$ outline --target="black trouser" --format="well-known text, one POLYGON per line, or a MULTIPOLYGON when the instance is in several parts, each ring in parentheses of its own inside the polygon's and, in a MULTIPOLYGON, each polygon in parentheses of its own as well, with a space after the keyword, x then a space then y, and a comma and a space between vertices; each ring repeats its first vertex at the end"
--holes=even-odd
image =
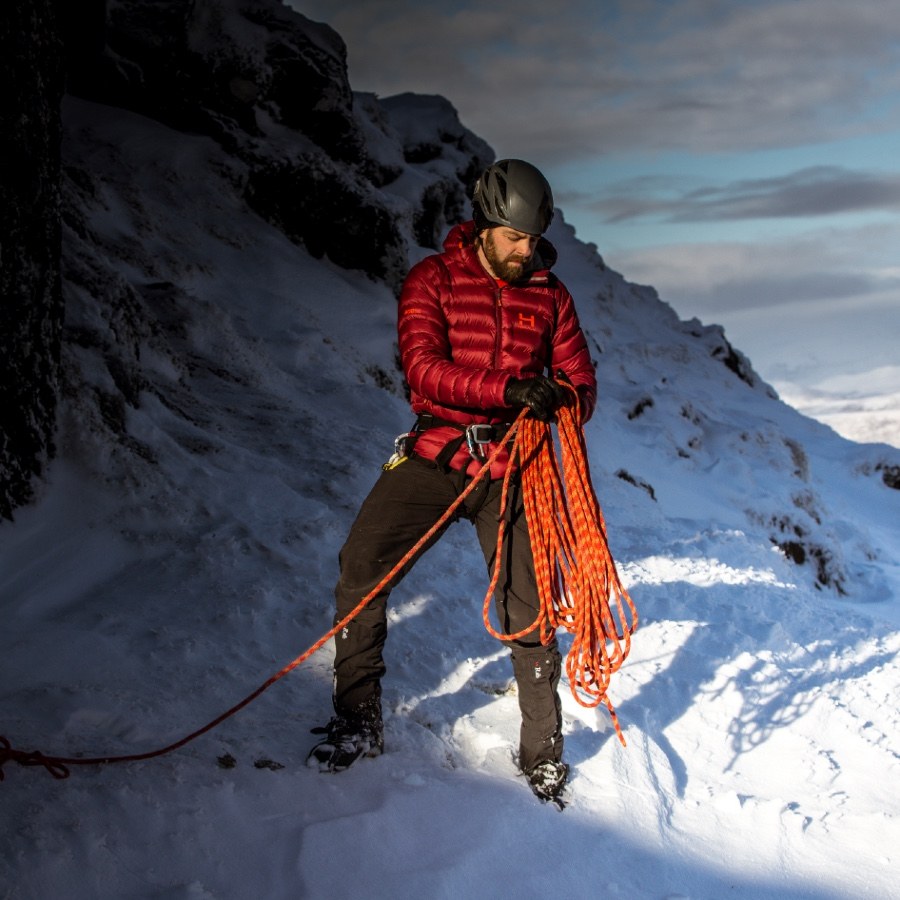
MULTIPOLYGON (((340 553, 340 578, 335 590, 337 605, 336 622, 351 612, 434 523, 438 521, 470 481, 460 472, 443 470, 434 464, 414 457, 382 473, 363 504, 340 553)), ((526 771, 545 759, 562 758, 561 708, 557 690, 562 663, 555 639, 544 648, 536 628, 511 644, 513 670, 517 683, 522 722, 520 738, 520 766, 526 771)), ((387 631, 386 608, 388 595, 415 562, 408 563, 336 637, 334 704, 337 712, 346 713, 380 692, 380 682, 385 672, 383 652, 387 631)), ((500 575, 494 599, 500 630, 508 634, 520 631, 536 621, 540 603, 535 582, 533 558, 520 491, 513 484, 506 514, 507 524, 500 575)), ((473 521, 489 572, 494 571, 502 480, 482 481, 457 511, 454 521, 462 517, 473 521)), ((450 522, 430 540, 429 546, 438 539, 450 522)))

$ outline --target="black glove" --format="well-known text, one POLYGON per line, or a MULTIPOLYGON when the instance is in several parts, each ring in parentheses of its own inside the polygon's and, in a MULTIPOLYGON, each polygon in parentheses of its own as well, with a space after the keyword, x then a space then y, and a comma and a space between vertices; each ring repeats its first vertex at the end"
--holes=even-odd
POLYGON ((556 382, 542 375, 527 379, 512 378, 508 383, 504 393, 504 400, 509 406, 518 407, 528 406, 539 421, 547 422, 552 421, 553 413, 569 398, 566 390, 556 382))

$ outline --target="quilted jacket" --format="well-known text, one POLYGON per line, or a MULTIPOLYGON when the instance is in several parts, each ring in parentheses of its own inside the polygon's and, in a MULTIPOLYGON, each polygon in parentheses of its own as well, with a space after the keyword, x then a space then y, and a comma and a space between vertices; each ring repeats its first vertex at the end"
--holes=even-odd
MULTIPOLYGON (((498 282, 485 271, 477 255, 473 222, 455 226, 444 241, 444 253, 428 256, 412 268, 402 288, 398 313, 398 339, 402 366, 410 389, 412 411, 459 424, 512 422, 520 411, 504 405, 504 391, 510 379, 563 371, 578 391, 585 420, 592 414, 596 396, 595 372, 569 291, 550 271, 558 256, 551 243, 542 237, 523 277, 514 283, 498 282)), ((462 433, 450 425, 423 430, 415 443, 415 454, 433 461, 448 442, 462 433)), ((450 466, 474 474, 480 467, 463 444, 453 457, 450 466)), ((507 462, 505 453, 499 457, 490 476, 501 477, 507 462)))

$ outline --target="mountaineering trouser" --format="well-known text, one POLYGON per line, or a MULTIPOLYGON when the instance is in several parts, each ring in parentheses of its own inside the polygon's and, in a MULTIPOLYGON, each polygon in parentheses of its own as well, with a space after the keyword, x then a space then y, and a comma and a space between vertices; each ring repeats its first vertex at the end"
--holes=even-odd
MULTIPOLYGON (((414 457, 382 473, 362 505, 339 556, 340 576, 336 589, 336 622, 348 615, 452 504, 471 480, 461 472, 444 470, 429 461, 414 457)), ((543 647, 536 628, 510 644, 522 718, 520 741, 520 765, 526 771, 542 760, 562 758, 561 710, 557 690, 562 663, 555 640, 543 647)), ((385 671, 383 652, 387 634, 387 597, 414 564, 412 560, 335 638, 334 706, 338 713, 345 713, 379 693, 385 671)), ((508 500, 506 535, 494 603, 500 631, 508 633, 520 632, 536 620, 540 606, 529 537, 520 491, 514 482, 508 500)), ((464 517, 474 523, 489 573, 494 571, 502 480, 480 482, 458 510, 452 522, 464 517)), ((435 543, 451 521, 429 541, 423 551, 435 543)))

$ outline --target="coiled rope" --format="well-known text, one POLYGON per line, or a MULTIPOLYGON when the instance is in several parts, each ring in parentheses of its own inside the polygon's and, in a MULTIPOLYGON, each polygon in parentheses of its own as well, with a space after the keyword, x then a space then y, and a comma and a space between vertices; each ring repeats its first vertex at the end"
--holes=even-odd
MULTIPOLYGON (((520 470, 524 504, 532 542, 541 606, 537 621, 544 644, 551 640, 557 626, 570 630, 575 638, 565 666, 576 701, 588 707, 606 703, 621 743, 625 743, 615 712, 606 695, 610 675, 622 666, 630 646, 630 636, 637 624, 636 610, 619 580, 606 541, 604 521, 590 481, 577 397, 573 388, 574 401, 560 409, 557 416, 562 452, 562 476, 556 456, 550 426, 529 417, 527 408, 521 412, 508 434, 514 437, 500 505, 505 508, 514 461, 520 470), (609 598, 613 596, 617 618, 610 609, 609 598)), ((14 749, 5 737, 0 736, 0 781, 4 778, 3 765, 7 762, 43 768, 57 780, 69 777, 70 767, 150 760, 177 750, 211 730, 250 704, 271 686, 306 661, 356 617, 451 518, 487 473, 507 444, 498 444, 480 469, 439 520, 410 549, 356 607, 299 656, 275 673, 245 698, 197 730, 164 747, 142 753, 88 757, 54 756, 14 749)), ((485 601, 484 622, 492 636, 509 641, 534 629, 535 624, 516 634, 500 634, 489 624, 488 607, 499 577, 500 548, 506 531, 502 512, 498 538, 497 563, 485 601)))
POLYGON ((549 643, 560 626, 573 634, 573 643, 566 656, 565 668, 572 694, 580 705, 590 708, 605 703, 622 746, 627 745, 614 708, 606 693, 612 676, 621 667, 630 651, 631 636, 638 626, 638 613, 619 577, 607 541, 605 520, 591 482, 577 391, 570 385, 560 382, 571 393, 570 401, 556 412, 560 446, 557 454, 550 426, 531 417, 520 418, 504 480, 495 569, 484 603, 483 617, 486 628, 496 638, 507 641, 519 638, 538 628, 543 645, 549 643), (502 634, 490 624, 489 611, 499 575, 506 520, 502 514, 507 502, 513 467, 515 462, 521 471, 521 486, 541 605, 536 621, 515 634, 502 634))

